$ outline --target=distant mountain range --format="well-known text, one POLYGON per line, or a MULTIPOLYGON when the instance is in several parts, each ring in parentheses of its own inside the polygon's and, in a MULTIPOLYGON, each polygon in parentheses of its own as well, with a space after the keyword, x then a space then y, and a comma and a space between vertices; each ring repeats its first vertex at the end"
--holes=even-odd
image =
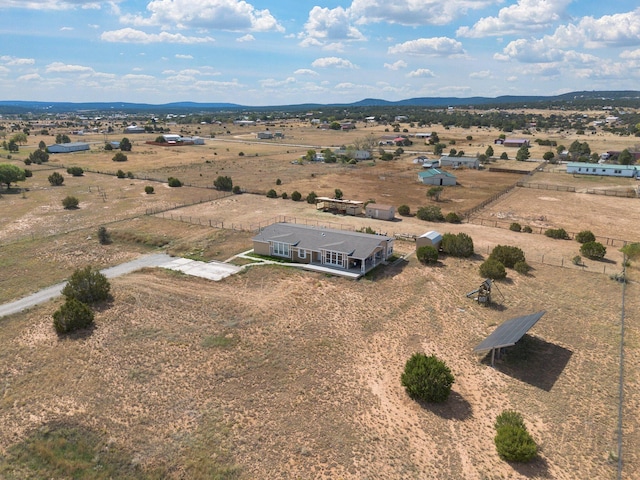
POLYGON ((347 104, 307 104, 268 106, 248 106, 231 103, 214 103, 176 102, 157 105, 153 104, 118 102, 84 102, 80 103, 66 102, 12 101, 0 101, 0 114, 22 114, 30 112, 34 114, 76 112, 104 112, 113 111, 131 113, 187 113, 221 111, 277 111, 314 110, 325 108, 412 107, 485 106, 518 106, 551 105, 556 103, 560 106, 570 105, 600 103, 604 105, 640 106, 640 91, 582 91, 553 96, 520 96, 474 97, 463 98, 455 97, 424 97, 393 101, 370 98, 347 104))

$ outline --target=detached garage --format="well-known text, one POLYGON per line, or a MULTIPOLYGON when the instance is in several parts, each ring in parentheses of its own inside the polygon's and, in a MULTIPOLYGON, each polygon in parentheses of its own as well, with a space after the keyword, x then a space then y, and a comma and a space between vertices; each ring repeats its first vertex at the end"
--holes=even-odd
POLYGON ((395 208, 394 206, 378 204, 374 203, 368 203, 365 209, 365 215, 370 218, 385 220, 393 220, 395 216, 395 208))
POLYGON ((47 147, 48 153, 68 153, 80 151, 86 151, 91 149, 88 143, 80 142, 70 142, 72 143, 56 144, 47 147))
POLYGON ((420 182, 427 185, 454 186, 457 182, 456 178, 453 174, 434 168, 426 170, 418 173, 418 178, 420 182))
POLYGON ((435 231, 429 231, 416 238, 416 248, 419 248, 423 246, 431 246, 438 249, 442 241, 442 236, 439 232, 435 231))

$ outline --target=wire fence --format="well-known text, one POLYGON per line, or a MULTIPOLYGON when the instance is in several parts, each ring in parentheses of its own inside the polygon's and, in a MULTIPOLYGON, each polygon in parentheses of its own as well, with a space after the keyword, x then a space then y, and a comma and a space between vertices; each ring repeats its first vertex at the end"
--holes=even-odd
POLYGON ((546 190, 577 193, 585 193, 589 194, 628 198, 635 198, 640 196, 640 189, 632 188, 630 187, 624 190, 602 189, 578 189, 574 186, 544 184, 520 181, 515 185, 525 188, 546 190))

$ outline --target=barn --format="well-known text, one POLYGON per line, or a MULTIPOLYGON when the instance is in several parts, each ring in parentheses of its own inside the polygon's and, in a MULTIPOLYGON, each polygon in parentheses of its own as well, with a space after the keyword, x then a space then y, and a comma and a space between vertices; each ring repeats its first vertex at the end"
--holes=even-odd
POLYGON ((419 248, 423 246, 431 246, 438 249, 440 245, 442 240, 442 236, 439 232, 435 231, 429 231, 416 238, 416 248, 419 248))
POLYGON ((386 205, 373 203, 368 203, 365 208, 365 215, 370 218, 385 220, 393 220, 395 216, 395 207, 390 205, 386 205))
POLYGON ((440 158, 440 166, 444 167, 448 166, 456 168, 464 167, 467 168, 478 169, 480 164, 478 157, 465 157, 451 156, 445 155, 440 158))
POLYGON ((427 185, 450 186, 456 185, 457 180, 453 174, 434 168, 430 168, 430 169, 422 171, 418 173, 418 180, 422 183, 427 185))
POLYGON ((82 151, 90 150, 90 147, 88 143, 80 142, 70 142, 72 143, 57 144, 51 145, 46 148, 49 153, 68 153, 82 151))

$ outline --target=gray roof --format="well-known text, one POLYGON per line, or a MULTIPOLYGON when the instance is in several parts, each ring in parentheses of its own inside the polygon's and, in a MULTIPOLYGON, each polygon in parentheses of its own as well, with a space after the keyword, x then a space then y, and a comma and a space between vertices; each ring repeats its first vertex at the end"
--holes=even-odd
POLYGON ((430 169, 423 171, 418 172, 418 176, 421 178, 425 178, 434 177, 440 175, 445 177, 456 178, 455 175, 451 174, 451 173, 434 168, 430 168, 430 169))
POLYGON ((482 353, 493 349, 511 346, 515 344, 525 333, 534 326, 537 322, 546 312, 542 311, 536 313, 508 320, 493 331, 487 338, 474 348, 474 352, 482 353))
POLYGON ((275 223, 266 227, 257 235, 252 240, 262 242, 276 241, 289 244, 298 248, 315 251, 328 250, 344 253, 353 258, 364 259, 370 256, 383 241, 391 241, 393 238, 383 235, 379 235, 294 224, 286 223, 275 223))

